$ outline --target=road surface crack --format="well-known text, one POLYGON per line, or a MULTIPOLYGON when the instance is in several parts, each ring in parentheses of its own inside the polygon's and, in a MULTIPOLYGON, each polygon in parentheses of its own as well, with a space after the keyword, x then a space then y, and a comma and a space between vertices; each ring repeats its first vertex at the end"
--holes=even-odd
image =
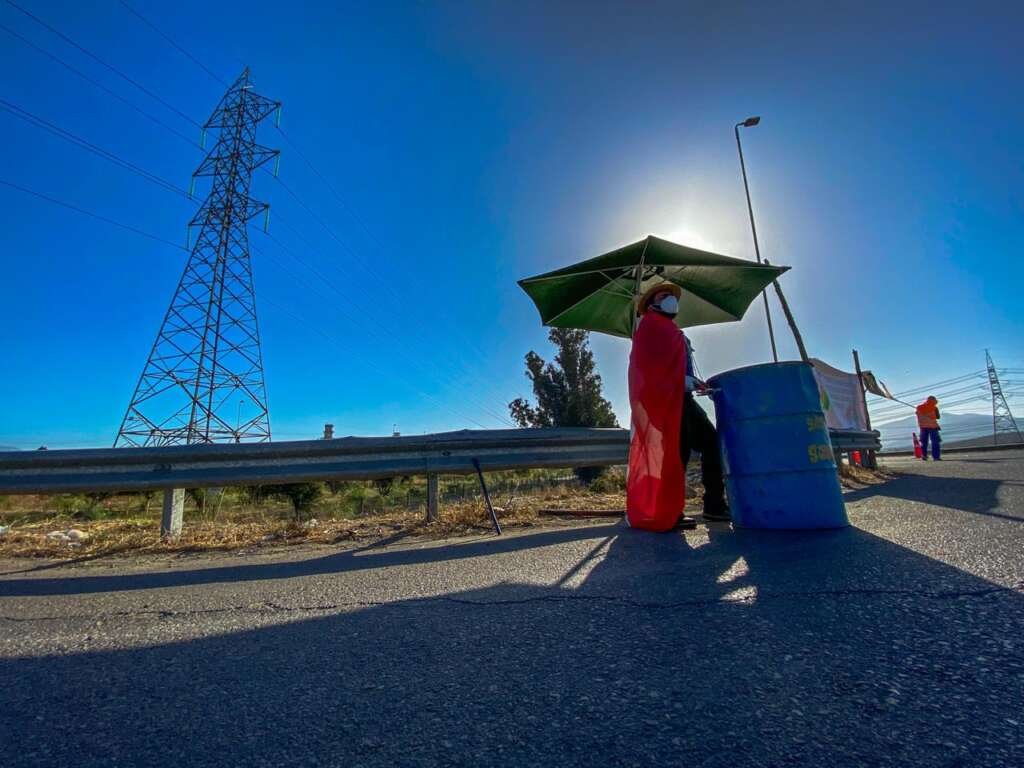
POLYGON ((393 601, 349 601, 315 604, 287 605, 270 601, 254 604, 183 610, 146 608, 93 614, 23 617, 0 615, 0 620, 15 623, 87 620, 91 621, 152 616, 161 619, 171 619, 232 613, 245 613, 255 615, 270 615, 284 613, 324 613, 375 608, 414 609, 439 603, 475 608, 490 608, 541 604, 594 603, 648 610, 677 610, 687 608, 751 604, 774 600, 854 598, 858 597, 901 596, 943 601, 982 598, 1000 594, 1024 594, 1024 581, 1010 586, 997 585, 971 590, 941 590, 874 588, 764 592, 731 596, 713 596, 674 601, 643 601, 619 595, 595 594, 549 594, 519 598, 480 600, 444 595, 393 601))

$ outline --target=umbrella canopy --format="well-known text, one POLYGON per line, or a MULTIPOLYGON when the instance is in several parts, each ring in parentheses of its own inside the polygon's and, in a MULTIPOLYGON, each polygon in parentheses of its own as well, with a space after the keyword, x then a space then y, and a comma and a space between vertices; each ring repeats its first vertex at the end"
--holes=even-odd
POLYGON ((789 268, 751 262, 691 248, 652 236, 581 263, 521 280, 519 284, 537 306, 544 324, 553 327, 584 329, 624 337, 632 336, 637 297, 658 283, 671 281, 682 289, 676 324, 683 327, 740 320, 751 303, 764 288, 789 268))

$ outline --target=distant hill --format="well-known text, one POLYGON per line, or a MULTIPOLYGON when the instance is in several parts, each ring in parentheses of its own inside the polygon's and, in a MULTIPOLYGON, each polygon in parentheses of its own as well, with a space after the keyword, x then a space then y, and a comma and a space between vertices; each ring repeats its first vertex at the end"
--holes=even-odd
POLYGON ((15 446, 0 445, 0 452, 11 451, 21 450, 15 446))
MULTIPOLYGON (((943 443, 947 446, 964 441, 972 441, 987 437, 991 443, 992 427, 992 414, 967 413, 963 414, 943 413, 941 419, 943 443)), ((881 434, 883 450, 900 450, 912 447, 912 433, 918 432, 916 416, 912 415, 881 425, 873 425, 881 434)))

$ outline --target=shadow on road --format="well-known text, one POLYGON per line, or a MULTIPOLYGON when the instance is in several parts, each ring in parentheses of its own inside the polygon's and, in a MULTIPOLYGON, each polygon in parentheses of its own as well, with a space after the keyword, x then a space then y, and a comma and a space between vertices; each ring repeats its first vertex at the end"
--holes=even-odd
POLYGON ((0 597, 85 594, 89 593, 190 586, 271 579, 284 579, 398 566, 466 559, 607 536, 617 529, 617 524, 555 530, 521 536, 487 537, 474 541, 396 550, 379 550, 388 542, 376 542, 366 547, 336 551, 324 556, 283 562, 257 563, 129 574, 43 578, 0 579, 0 597))
MULTIPOLYGON (((212 765, 711 765, 715 766, 912 764, 917 765, 1008 765, 1024 746, 1020 727, 1012 723, 1024 676, 1020 647, 1024 602, 1018 594, 858 529, 808 533, 765 533, 710 529, 708 540, 597 526, 437 548, 374 553, 347 552, 297 563, 222 568, 136 576, 3 582, 4 594, 62 594, 292 577, 477 557, 581 540, 595 541, 552 587, 516 583, 300 619, 302 609, 282 610, 274 625, 235 632, 214 624, 214 636, 119 651, 0 661, 0 721, 6 766, 67 764, 212 765)), ((216 621, 200 612, 176 621, 216 621)))
POLYGON ((918 502, 1018 522, 1024 522, 1024 517, 995 511, 999 506, 998 492, 1004 481, 995 479, 912 475, 901 475, 889 481, 844 494, 844 500, 848 503, 879 496, 918 502))

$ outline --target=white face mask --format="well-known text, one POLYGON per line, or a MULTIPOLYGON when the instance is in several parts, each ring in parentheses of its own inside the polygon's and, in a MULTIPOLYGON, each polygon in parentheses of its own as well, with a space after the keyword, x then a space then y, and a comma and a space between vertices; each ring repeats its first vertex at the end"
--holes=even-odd
POLYGON ((671 315, 675 315, 678 313, 679 305, 677 297, 670 295, 661 300, 656 306, 663 313, 671 315))

